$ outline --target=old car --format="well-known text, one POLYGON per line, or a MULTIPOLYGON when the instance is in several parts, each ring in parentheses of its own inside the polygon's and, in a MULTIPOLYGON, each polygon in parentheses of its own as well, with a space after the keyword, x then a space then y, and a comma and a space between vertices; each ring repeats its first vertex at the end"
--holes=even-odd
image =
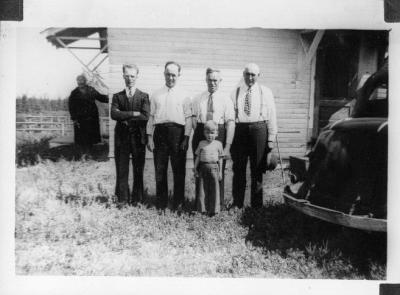
POLYGON ((287 204, 307 215, 344 226, 371 231, 386 231, 387 200, 388 152, 388 64, 387 59, 382 67, 375 73, 368 78, 358 92, 358 96, 351 117, 334 122, 322 130, 307 157, 291 157, 289 170, 292 185, 285 187, 283 196, 287 204))

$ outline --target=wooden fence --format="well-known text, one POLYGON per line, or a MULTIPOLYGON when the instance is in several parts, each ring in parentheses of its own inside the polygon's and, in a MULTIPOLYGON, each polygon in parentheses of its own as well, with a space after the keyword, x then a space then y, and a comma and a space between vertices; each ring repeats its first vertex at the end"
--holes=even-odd
MULTIPOLYGON (((67 136, 73 136, 73 122, 71 121, 69 116, 40 115, 17 115, 16 127, 16 131, 32 132, 33 133, 47 132, 55 134, 62 137, 67 136)), ((99 117, 100 125, 100 132, 103 137, 107 137, 109 133, 109 117, 99 117)))

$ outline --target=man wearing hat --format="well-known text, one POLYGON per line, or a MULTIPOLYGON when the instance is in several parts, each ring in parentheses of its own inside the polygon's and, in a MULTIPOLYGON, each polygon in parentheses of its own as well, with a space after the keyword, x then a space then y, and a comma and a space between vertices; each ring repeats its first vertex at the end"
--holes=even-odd
POLYGON ((253 63, 246 65, 243 73, 244 83, 235 89, 231 96, 235 109, 235 118, 236 122, 234 139, 232 144, 233 176, 233 186, 232 190, 233 198, 233 207, 243 208, 246 184, 246 170, 248 159, 250 159, 251 181, 251 206, 255 208, 260 208, 263 204, 263 173, 272 168, 274 158, 268 155, 273 149, 277 131, 276 111, 274 99, 272 91, 268 88, 259 84, 257 81, 260 75, 260 71, 258 65, 253 63))

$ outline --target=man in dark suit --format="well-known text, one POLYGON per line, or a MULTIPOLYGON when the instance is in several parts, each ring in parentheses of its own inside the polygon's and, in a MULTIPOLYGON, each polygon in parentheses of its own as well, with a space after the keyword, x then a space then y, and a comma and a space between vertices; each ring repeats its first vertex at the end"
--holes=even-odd
POLYGON ((115 154, 116 174, 116 186, 115 193, 120 203, 128 203, 134 205, 143 200, 143 173, 145 161, 145 149, 147 141, 146 128, 150 110, 149 95, 141 91, 135 87, 136 80, 140 71, 137 66, 133 64, 125 64, 123 67, 123 77, 125 82, 126 88, 113 96, 111 110, 111 118, 117 121, 115 128, 115 146, 114 150, 115 154), (132 194, 130 196, 128 183, 130 155, 132 155, 133 174, 134 174, 132 194))

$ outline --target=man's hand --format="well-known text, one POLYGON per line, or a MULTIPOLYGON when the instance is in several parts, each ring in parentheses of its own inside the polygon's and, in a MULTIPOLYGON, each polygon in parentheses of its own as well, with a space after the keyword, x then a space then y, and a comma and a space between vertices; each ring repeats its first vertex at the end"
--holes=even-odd
POLYGON ((221 181, 223 177, 222 172, 222 170, 219 174, 219 181, 221 181))
POLYGON ((199 177, 199 174, 196 168, 193 168, 194 177, 197 177, 195 178, 199 177))
POLYGON ((133 111, 133 116, 136 117, 141 115, 141 113, 137 111, 133 111))
POLYGON ((267 144, 268 148, 271 150, 275 149, 274 148, 274 143, 272 141, 268 141, 267 144))
POLYGON ((73 123, 74 126, 78 128, 80 128, 80 125, 78 121, 76 120, 74 120, 73 123))
POLYGON ((277 165, 278 161, 278 160, 274 152, 270 152, 267 154, 266 165, 267 166, 266 169, 267 171, 271 171, 275 169, 277 165))
POLYGON ((182 141, 180 145, 180 149, 183 151, 187 151, 188 147, 189 136, 184 136, 184 139, 182 141))
POLYGON ((153 152, 154 148, 154 144, 153 137, 154 136, 148 135, 148 140, 147 147, 150 152, 153 152))

